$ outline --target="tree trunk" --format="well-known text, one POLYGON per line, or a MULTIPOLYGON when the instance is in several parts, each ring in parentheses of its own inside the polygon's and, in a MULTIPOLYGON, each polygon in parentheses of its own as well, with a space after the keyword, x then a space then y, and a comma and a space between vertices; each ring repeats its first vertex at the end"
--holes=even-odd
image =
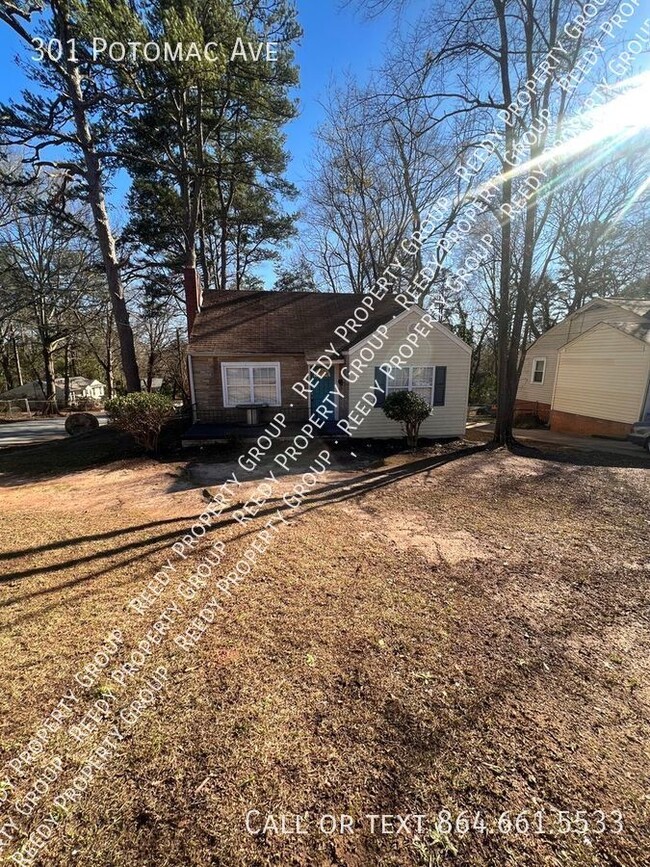
POLYGON ((471 399, 476 400, 477 384, 483 353, 483 345, 486 334, 484 330, 480 338, 472 352, 470 371, 470 391, 471 399))
MULTIPOLYGON (((497 410, 493 440, 495 444, 509 447, 514 444, 513 427, 514 402, 513 385, 516 390, 516 365, 513 372, 511 365, 511 348, 510 344, 512 333, 510 290, 512 251, 512 229, 510 220, 506 212, 501 221, 499 292, 499 303, 497 319, 497 410)), ((505 0, 493 0, 500 31, 500 58, 499 63, 502 91, 505 105, 509 105, 513 101, 509 73, 509 46, 506 19, 505 0)), ((505 164, 503 168, 506 173, 501 182, 501 204, 512 206, 513 186, 508 161, 512 157, 515 140, 514 127, 505 123, 505 164)))
POLYGON ((107 354, 106 367, 105 367, 107 382, 106 384, 107 388, 107 398, 111 399, 114 395, 113 367, 112 352, 109 347, 107 354))
POLYGON ((203 286, 208 290, 211 284, 210 275, 210 269, 208 259, 207 243, 205 225, 204 208, 202 199, 201 199, 199 215, 199 246, 200 262, 203 280, 203 286))
POLYGON ((13 349, 14 361, 16 369, 18 384, 20 386, 24 385, 23 380, 22 371, 19 352, 18 345, 15 334, 12 337, 12 345, 13 349))
MULTIPOLYGON (((131 326, 122 283, 114 238, 106 205, 101 167, 87 115, 81 83, 81 76, 77 65, 68 58, 66 62, 66 85, 71 102, 77 136, 83 154, 88 197, 103 262, 119 340, 123 372, 125 376, 127 391, 140 391, 140 381, 131 326)), ((54 8, 57 32, 63 44, 67 45, 69 36, 66 9, 61 7, 65 4, 55 3, 54 8)))
POLYGON ((151 394, 154 370, 155 360, 155 354, 151 351, 148 356, 147 365, 146 391, 151 394))
POLYGON ((114 396, 114 380, 113 347, 112 336, 113 338, 113 313, 109 311, 106 317, 105 347, 106 353, 106 359, 104 368, 106 373, 107 398, 110 399, 114 396))
POLYGON ((180 390, 183 401, 187 402, 187 396, 183 384, 183 378, 184 358, 181 344, 180 331, 177 327, 176 332, 177 371, 174 375, 172 398, 174 401, 177 396, 177 392, 180 390))
POLYGON ((497 411, 493 441, 497 444, 511 448, 515 443, 513 431, 513 422, 517 385, 517 377, 516 370, 511 370, 510 365, 506 363, 505 372, 500 374, 498 390, 497 411))
MULTIPOLYGON (((509 221, 506 217, 502 226, 500 265, 499 309, 497 320, 497 409, 493 441, 497 444, 509 447, 514 443, 513 426, 514 403, 516 394, 516 365, 513 371, 511 364, 511 316, 510 293, 511 229, 509 221)), ((503 181, 503 202, 511 202, 511 181, 503 181)))
POLYGON ((70 406, 70 346, 66 342, 64 352, 64 406, 70 406))
POLYGON ((9 352, 4 349, 0 357, 0 362, 6 382, 7 390, 12 390, 15 386, 11 366, 9 352))
POLYGON ((56 398, 55 373, 54 362, 54 352, 50 343, 44 340, 42 347, 45 375, 45 404, 43 410, 43 415, 59 414, 56 398))
POLYGON ((110 227, 103 190, 101 186, 99 162, 95 154, 91 152, 88 156, 89 199, 95 222, 99 245, 102 253, 120 348, 121 361, 128 393, 140 391, 140 380, 134 344, 134 339, 120 275, 114 239, 110 227))
POLYGON ((227 278, 227 225, 222 222, 220 229, 220 288, 223 292, 227 288, 226 284, 227 278))

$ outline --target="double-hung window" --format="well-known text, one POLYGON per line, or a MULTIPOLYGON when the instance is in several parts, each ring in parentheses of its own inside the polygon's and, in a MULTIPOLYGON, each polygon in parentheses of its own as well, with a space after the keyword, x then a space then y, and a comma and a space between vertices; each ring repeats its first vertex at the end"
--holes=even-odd
POLYGON ((281 405, 280 376, 280 364, 276 362, 245 363, 235 362, 223 362, 222 367, 222 376, 224 407, 234 407, 241 404, 265 404, 276 406, 281 405))
POLYGON ((434 403, 434 367, 428 366, 426 367, 415 367, 403 368, 392 372, 393 378, 388 377, 386 381, 386 395, 396 391, 412 391, 418 394, 432 407, 434 403))
POLYGON ((543 384, 544 379, 546 358, 533 358, 532 377, 532 382, 538 384, 543 384))

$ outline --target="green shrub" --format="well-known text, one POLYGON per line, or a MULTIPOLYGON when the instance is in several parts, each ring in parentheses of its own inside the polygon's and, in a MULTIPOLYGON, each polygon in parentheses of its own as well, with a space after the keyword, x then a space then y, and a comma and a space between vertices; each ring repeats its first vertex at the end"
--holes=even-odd
POLYGON ((422 397, 414 392, 406 391, 395 391, 387 395, 383 407, 384 413, 389 419, 400 422, 406 435, 408 446, 414 450, 417 446, 418 436, 421 423, 431 414, 431 407, 422 397))
POLYGON ((129 393, 129 394, 108 400, 105 405, 106 411, 117 427, 131 434, 138 444, 144 447, 150 454, 157 451, 159 435, 164 424, 176 414, 173 403, 169 397, 158 393, 129 393))

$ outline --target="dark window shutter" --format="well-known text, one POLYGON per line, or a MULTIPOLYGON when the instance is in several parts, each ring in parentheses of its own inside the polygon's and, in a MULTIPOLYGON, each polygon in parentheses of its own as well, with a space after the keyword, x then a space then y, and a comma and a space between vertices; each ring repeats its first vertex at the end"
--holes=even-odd
POLYGON ((444 406, 445 401, 447 366, 436 366, 435 370, 434 393, 433 406, 444 406))
POLYGON ((383 407, 385 401, 386 391, 386 383, 387 379, 386 374, 380 367, 376 367, 374 372, 375 384, 379 387, 380 391, 377 394, 377 400, 376 407, 383 407))

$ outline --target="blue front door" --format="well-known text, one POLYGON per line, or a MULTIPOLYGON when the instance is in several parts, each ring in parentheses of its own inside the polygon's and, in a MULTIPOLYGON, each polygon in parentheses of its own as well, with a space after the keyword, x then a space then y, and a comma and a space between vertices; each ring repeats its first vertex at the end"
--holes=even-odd
POLYGON ((316 385, 313 389, 311 395, 311 413, 315 412, 317 407, 324 406, 327 410, 327 416, 322 409, 321 414, 328 419, 334 420, 336 418, 335 407, 335 395, 331 393, 335 386, 334 368, 331 368, 316 385), (325 400, 329 395, 329 400, 325 400))

